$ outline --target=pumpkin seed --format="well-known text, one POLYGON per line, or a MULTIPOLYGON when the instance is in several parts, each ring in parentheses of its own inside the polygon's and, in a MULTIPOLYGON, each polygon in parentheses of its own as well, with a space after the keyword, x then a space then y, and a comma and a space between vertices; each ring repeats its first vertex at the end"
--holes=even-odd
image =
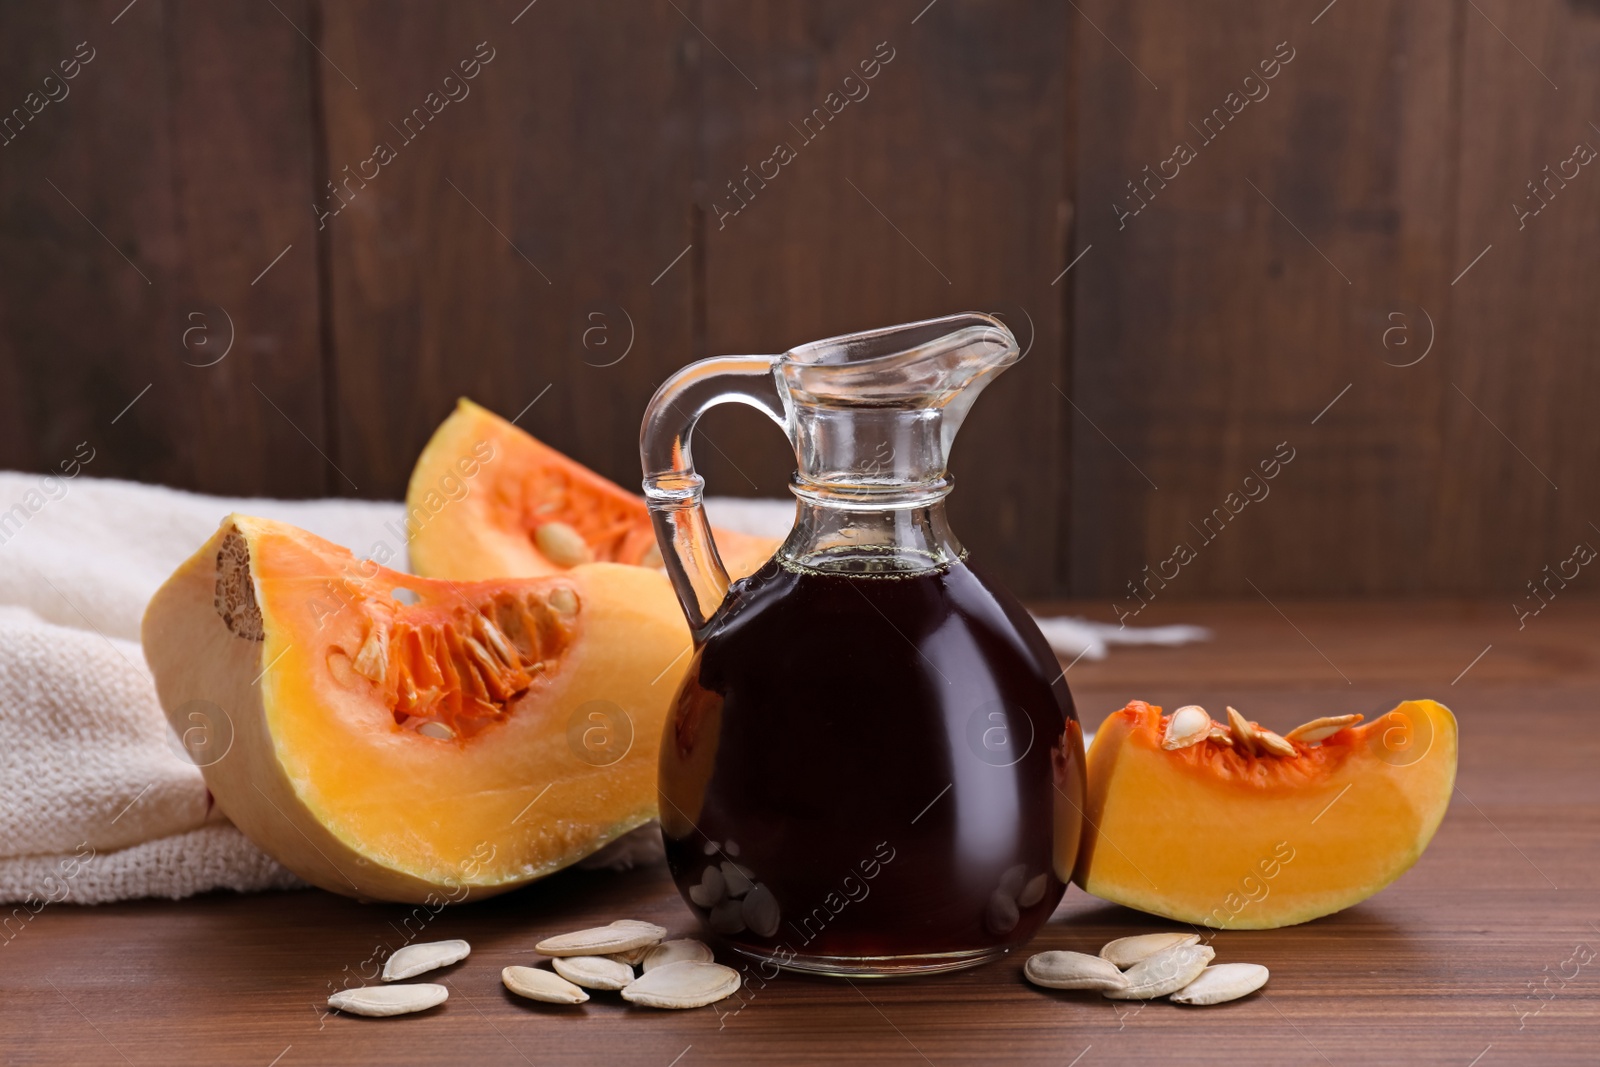
POLYGON ((685 961, 714 962, 714 955, 711 949, 701 941, 694 939, 677 939, 663 942, 647 950, 642 962, 643 970, 647 973, 654 969, 672 963, 685 961))
POLYGON ((1288 740, 1309 744, 1320 742, 1346 728, 1362 721, 1365 717, 1359 713, 1346 715, 1318 718, 1295 728, 1285 735, 1288 740))
POLYGON ((706 868, 699 883, 690 887, 689 896, 693 903, 704 908, 713 908, 727 896, 724 876, 719 867, 713 865, 706 868))
POLYGON ((1168 721, 1161 747, 1167 750, 1174 750, 1189 747, 1206 739, 1211 732, 1212 720, 1202 707, 1195 705, 1188 705, 1175 710, 1168 721))
POLYGON ((548 606, 559 614, 564 615, 572 615, 577 609, 578 604, 576 596, 571 589, 561 586, 551 591, 547 599, 548 606))
POLYGON ((1229 722, 1235 741, 1246 751, 1253 755, 1257 752, 1257 744, 1258 736, 1256 727, 1242 716, 1237 710, 1229 706, 1226 710, 1229 722))
POLYGON ((725 935, 737 934, 746 928, 743 916, 743 901, 736 899, 729 899, 721 902, 711 909, 708 922, 713 931, 725 935))
POLYGON ((1212 1005, 1238 999, 1261 988, 1269 979, 1269 971, 1265 966, 1247 963, 1230 963, 1207 966, 1195 980, 1169 996, 1173 1002, 1191 1005, 1212 1005))
POLYGON ((1269 753, 1283 758, 1299 758, 1300 752, 1284 738, 1272 731, 1257 727, 1256 731, 1258 744, 1269 753))
POLYGON ((631 967, 639 966, 645 957, 655 946, 643 946, 627 950, 621 952, 605 954, 605 958, 617 961, 631 967))
POLYGON ((1003 873, 998 885, 998 892, 1015 900, 1019 897, 1026 878, 1026 865, 1018 864, 1009 868, 1003 873))
POLYGON ((1211 946, 1196 944, 1185 944, 1174 946, 1147 958, 1125 971, 1128 984, 1125 988, 1103 992, 1103 996, 1117 1000, 1150 999, 1165 996, 1182 989, 1199 976, 1214 957, 1215 953, 1211 946))
POLYGON ((1025 964, 1024 975, 1033 984, 1048 988, 1105 991, 1123 989, 1129 985, 1129 979, 1110 961, 1102 957, 1069 951, 1046 951, 1031 956, 1025 964))
POLYGON ((762 937, 771 937, 778 931, 781 912, 778 902, 774 894, 765 885, 757 883, 742 900, 741 909, 742 920, 751 931, 762 937))
POLYGON ((427 983, 380 986, 370 986, 344 990, 335 993, 328 998, 328 1006, 345 1013, 370 1017, 384 1017, 423 1011, 442 1003, 448 998, 448 989, 443 985, 427 983))
POLYGON ((1233 747, 1233 737, 1227 726, 1213 722, 1207 740, 1220 743, 1229 747, 1233 747))
POLYGON ((731 897, 742 897, 754 886, 751 870, 729 860, 724 860, 720 865, 721 872, 726 886, 727 895, 731 897))
MULTIPOLYGON (((511 665, 497 658, 497 654, 491 651, 490 647, 471 635, 463 635, 461 639, 463 651, 482 677, 488 687, 491 679, 498 682, 506 667, 511 665)), ((495 684, 489 691, 491 696, 497 699, 504 699, 512 694, 495 684)), ((483 615, 476 615, 475 618, 482 619, 483 615)))
POLYGON ((556 972, 559 976, 579 986, 599 990, 620 990, 635 980, 633 968, 624 963, 601 956, 557 956, 552 962, 556 972))
POLYGON ((380 684, 385 680, 388 661, 388 630, 381 622, 375 622, 352 663, 353 670, 372 681, 380 684))
POLYGON ((1100 951, 1099 955, 1120 968, 1128 968, 1158 953, 1177 946, 1197 944, 1200 935, 1192 933, 1162 932, 1124 937, 1109 942, 1100 951))
POLYGON ((643 1006, 667 1009, 685 1009, 701 1007, 723 999, 737 991, 740 985, 740 974, 732 968, 720 964, 690 960, 683 960, 654 967, 621 991, 623 999, 643 1006))
POLYGON ((986 927, 991 933, 1002 935, 1010 933, 1017 925, 1020 920, 1019 908, 1015 898, 1005 892, 1003 888, 997 888, 990 896, 985 917, 986 927))
POLYGON ((495 623, 481 612, 473 616, 474 632, 502 663, 508 666, 520 664, 521 658, 512 647, 506 635, 495 623))
POLYGON ((532 1000, 548 1003, 577 1004, 590 1000, 588 994, 577 985, 550 971, 526 966, 508 966, 502 970, 502 981, 506 988, 516 995, 532 1000))
POLYGON ((457 939, 428 943, 422 943, 405 946, 393 953, 385 963, 381 978, 386 982, 400 980, 453 964, 466 958, 470 953, 470 945, 464 940, 457 939))
POLYGON ((571 525, 557 520, 540 524, 535 533, 535 544, 539 551, 558 566, 571 567, 592 560, 592 554, 588 545, 579 532, 571 525))
POLYGON ((548 956, 601 956, 655 944, 666 936, 666 929, 655 924, 632 920, 619 920, 609 925, 585 929, 544 939, 535 945, 535 950, 548 956))
POLYGON ((1026 883, 1020 893, 1018 899, 1018 903, 1022 908, 1030 907, 1038 903, 1043 897, 1048 887, 1048 877, 1046 873, 1040 873, 1026 883))
POLYGON ((452 740, 456 739, 456 733, 449 725, 436 721, 430 720, 418 725, 417 732, 422 735, 441 740, 452 740))

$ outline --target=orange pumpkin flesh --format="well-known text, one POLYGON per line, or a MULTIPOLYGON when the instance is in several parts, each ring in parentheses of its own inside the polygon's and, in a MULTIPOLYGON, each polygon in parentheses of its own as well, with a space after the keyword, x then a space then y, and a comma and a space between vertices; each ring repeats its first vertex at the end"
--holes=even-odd
POLYGON ((1161 748, 1166 722, 1159 708, 1136 701, 1108 717, 1095 736, 1088 757, 1087 827, 1073 880, 1094 896, 1171 919, 1232 930, 1273 928, 1307 921, 1356 904, 1388 885, 1419 858, 1440 823, 1454 788, 1458 730, 1451 711, 1433 701, 1408 701, 1368 725, 1348 727, 1312 746, 1293 741, 1297 756, 1254 755, 1241 746, 1209 741, 1170 751, 1161 748))
MULTIPOLYGON (((547 575, 565 570, 569 563, 551 559, 539 546, 540 527, 561 522, 582 537, 585 559, 655 567, 661 563, 649 514, 642 498, 628 492, 479 405, 462 398, 453 413, 438 427, 417 461, 407 491, 409 548, 412 568, 419 574, 458 581, 547 575)), ((756 571, 777 549, 778 541, 718 529, 714 535, 723 562, 732 578, 756 571)))
POLYGON ((542 579, 465 583, 427 580, 389 571, 290 525, 235 515, 155 594, 144 619, 142 640, 162 704, 180 736, 203 727, 225 754, 202 769, 221 810, 252 840, 304 879, 332 891, 365 898, 423 902, 498 893, 567 866, 655 816, 655 770, 663 717, 685 667, 689 635, 665 577, 650 570, 597 562, 542 579))

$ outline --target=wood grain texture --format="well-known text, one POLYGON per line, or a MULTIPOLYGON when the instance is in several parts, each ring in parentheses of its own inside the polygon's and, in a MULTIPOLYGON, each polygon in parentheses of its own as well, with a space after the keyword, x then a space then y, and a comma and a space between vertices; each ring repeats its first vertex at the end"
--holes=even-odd
MULTIPOLYGON (((1218 1008, 1116 1004, 1088 994, 1042 992, 1023 983, 1021 955, 967 972, 916 980, 847 983, 789 975, 747 985, 739 1000, 680 1014, 627 1008, 607 993, 574 1010, 533 1005, 502 992, 499 969, 537 960, 531 946, 541 935, 627 916, 661 922, 677 935, 697 933, 663 870, 559 876, 512 895, 444 912, 420 936, 470 940, 473 956, 442 974, 452 993, 443 1009, 405 1019, 369 1020, 323 1014, 328 992, 371 971, 401 938, 405 908, 361 905, 319 892, 45 909, 0 949, 0 1047, 9 1063, 508 1064, 559 1062, 633 1065, 782 1063, 1031 1064, 1261 1064, 1366 1063, 1563 1065, 1591 1063, 1600 1007, 1594 962, 1558 977, 1577 944, 1599 950, 1600 786, 1592 772, 1600 742, 1586 725, 1600 695, 1599 606, 1557 603, 1519 632, 1498 603, 1296 604, 1286 619, 1260 602, 1151 608, 1154 621, 1200 621, 1215 629, 1212 643, 1177 649, 1119 649, 1105 662, 1080 661, 1067 673, 1088 726, 1135 695, 1165 704, 1234 702, 1274 728, 1335 711, 1387 709, 1402 697, 1437 696, 1454 708, 1463 729, 1458 793, 1428 853, 1401 881, 1359 907, 1297 928, 1216 935, 1218 959, 1265 963, 1273 972, 1264 993, 1218 1008)), ((1028 950, 1096 950, 1107 939, 1171 925, 1072 892, 1028 950)))
MULTIPOLYGON (((955 528, 999 577, 1025 593, 1137 601, 1214 595, 1517 594, 1600 532, 1600 437, 1593 429, 1596 252, 1590 231, 1600 187, 1587 164, 1558 176, 1579 142, 1600 149, 1595 98, 1600 9, 1592 0, 1341 0, 1337 3, 979 0, 780 4, 697 0, 580 5, 505 0, 325 3, 74 2, 0 12, 0 466, 45 471, 92 447, 91 472, 233 494, 399 496, 418 450, 459 394, 471 395, 626 486, 638 483, 637 422, 652 391, 671 370, 702 355, 775 351, 829 334, 972 307, 1003 313, 1032 346, 977 405, 953 452, 955 528), (63 98, 28 118, 27 100, 83 41, 96 51, 63 98), (426 102, 482 41, 496 56, 434 115, 426 102), (1283 441, 1296 459, 1247 506, 1244 481, 1283 441), (1244 82, 1281 46, 1295 56, 1270 81, 1244 82), (335 180, 349 205, 318 226, 335 180), (1519 220, 1534 180, 1548 206, 1519 220), (359 178, 379 142, 396 158, 359 178), (1160 177, 1181 140, 1196 157, 1160 177), (780 142, 795 158, 770 170, 780 142)), ((780 435, 755 412, 724 409, 707 418, 699 454, 715 492, 780 495, 793 461, 780 435)))
MULTIPOLYGON (((976 557, 1018 592, 1038 594, 1057 588, 1052 563, 1062 530, 1056 510, 1062 303, 1051 283, 1065 264, 1065 17, 1059 4, 926 4, 823 4, 762 7, 710 1, 700 7, 705 44, 699 54, 705 258, 706 349, 712 353, 773 352, 843 332, 969 310, 1000 312, 1031 351, 984 392, 952 449, 952 524, 976 557)), ((708 426, 723 454, 737 457, 749 480, 713 455, 708 461, 719 488, 780 490, 794 463, 780 436, 757 416, 735 414, 708 426)))
POLYGON ((0 16, 0 97, 8 114, 54 72, 58 96, 0 147, 0 450, 6 466, 52 470, 86 441, 94 456, 85 473, 143 479, 208 491, 306 495, 329 491, 331 473, 305 438, 323 439, 317 275, 308 200, 312 142, 306 43, 290 21, 306 22, 305 4, 254 5, 147 4, 132 8, 109 2, 7 8, 0 16), (92 58, 63 83, 59 63, 80 53, 92 58))
POLYGON ((1589 403, 1600 393, 1600 368, 1593 359, 1571 360, 1562 353, 1580 336, 1590 352, 1600 327, 1593 272, 1600 264, 1593 222, 1600 209, 1600 165, 1569 163, 1578 144, 1600 152, 1600 115, 1593 105, 1600 88, 1600 7, 1590 3, 1521 5, 1479 0, 1466 12, 1462 63, 1461 188, 1456 208, 1457 252, 1453 275, 1484 255, 1450 291, 1449 330, 1444 337, 1450 381, 1444 399, 1439 441, 1450 463, 1433 496, 1435 510, 1456 517, 1453 529, 1436 528, 1429 546, 1432 583, 1466 589, 1475 580, 1525 596, 1527 582, 1543 580, 1542 569, 1568 558, 1579 540, 1600 546, 1600 433, 1596 433, 1589 403))
MULTIPOLYGON (((1091 248, 1076 269, 1074 539, 1071 588, 1136 601, 1127 587, 1187 545, 1197 558, 1166 567, 1170 597, 1260 586, 1278 596, 1421 589, 1444 579, 1419 567, 1429 545, 1431 501, 1422 488, 1446 476, 1440 437, 1450 386, 1441 354, 1408 368, 1392 366, 1421 354, 1427 339, 1423 308, 1443 325, 1451 270, 1456 158, 1455 3, 1382 3, 1318 10, 1277 4, 1088 3, 1082 10, 1103 32, 1082 37, 1080 73, 1089 86, 1079 106, 1079 249, 1091 248), (1282 442, 1296 458, 1269 484, 1259 476, 1282 442)), ((1454 581, 1493 580, 1486 567, 1454 581)))
POLYGON ((665 374, 690 360, 690 272, 683 263, 655 280, 690 242, 691 120, 681 38, 692 31, 670 7, 630 3, 621 14, 590 5, 463 5, 442 1, 413 5, 397 20, 382 3, 327 5, 324 48, 361 88, 325 75, 330 177, 341 184, 355 172, 340 212, 328 222, 338 401, 345 461, 367 495, 400 496, 418 451, 459 395, 468 395, 512 419, 537 400, 517 424, 626 486, 638 486, 638 423, 648 399, 665 374), (468 81, 457 67, 481 47, 494 56, 468 81), (378 144, 392 147, 392 163, 364 166, 378 144))

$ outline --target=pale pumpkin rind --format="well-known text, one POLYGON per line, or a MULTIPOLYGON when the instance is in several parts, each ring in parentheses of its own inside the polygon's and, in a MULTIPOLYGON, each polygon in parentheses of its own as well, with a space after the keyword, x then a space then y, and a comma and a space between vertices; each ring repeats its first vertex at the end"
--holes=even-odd
MULTIPOLYGON (((547 575, 567 569, 540 550, 535 535, 541 523, 561 522, 575 530, 587 545, 591 559, 658 568, 660 563, 652 524, 644 500, 541 442, 517 426, 463 397, 426 444, 413 470, 407 492, 409 550, 412 569, 418 574, 461 581, 547 575)), ((719 555, 732 578, 753 573, 772 556, 779 541, 723 530, 714 530, 719 555)))
POLYGON ((650 570, 607 563, 585 564, 544 579, 474 583, 433 581, 388 571, 293 526, 234 514, 155 594, 143 620, 143 644, 163 708, 178 734, 201 728, 214 735, 207 753, 226 753, 201 769, 221 810, 254 842, 309 883, 358 898, 414 902, 477 898, 508 890, 571 864, 656 816, 656 765, 664 715, 682 677, 690 637, 665 576, 650 570), (401 727, 382 687, 348 668, 377 616, 421 620, 458 617, 497 596, 550 599, 569 609, 534 684, 507 705, 501 718, 444 740, 401 727), (574 739, 593 727, 619 731, 631 725, 631 744, 620 757, 585 758, 574 739), (230 553, 235 566, 242 546, 249 560, 228 588, 219 585, 219 555, 230 553), (407 606, 390 595, 397 587, 413 591, 418 602, 407 606), (590 724, 592 709, 610 717, 590 724))
POLYGON ((1307 922, 1365 900, 1398 878, 1417 861, 1439 827, 1453 791, 1458 751, 1457 723, 1451 711, 1434 701, 1407 701, 1369 724, 1347 728, 1315 746, 1295 744, 1299 757, 1251 756, 1210 741, 1172 751, 1162 750, 1162 710, 1138 701, 1106 718, 1089 749, 1086 834, 1073 880, 1091 895, 1169 919, 1225 929, 1267 929, 1307 922))

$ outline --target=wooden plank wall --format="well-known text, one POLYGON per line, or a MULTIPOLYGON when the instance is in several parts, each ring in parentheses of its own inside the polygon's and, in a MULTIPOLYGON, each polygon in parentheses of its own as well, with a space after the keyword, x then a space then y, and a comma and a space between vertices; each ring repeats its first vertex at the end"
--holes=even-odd
POLYGON ((1116 595, 1133 610, 1140 595, 1518 592, 1596 534, 1600 436, 1586 410, 1597 393, 1594 227, 1600 184, 1581 172, 1538 217, 1519 221, 1511 209, 1545 165, 1568 159, 1579 141, 1600 147, 1600 130, 1590 127, 1600 13, 1595 4, 1369 0, 1296 4, 1097 0, 1082 9, 1107 36, 1082 36, 1077 68, 1100 99, 1079 109, 1080 248, 1073 357, 1078 405, 1067 574, 1075 593, 1116 595), (1250 500, 1242 480, 1284 441, 1296 458, 1250 500), (1179 142, 1194 148, 1191 162, 1164 165, 1179 142), (1174 578, 1145 584, 1147 565, 1174 578))
MULTIPOLYGON (((24 108, 0 141, 0 467, 47 470, 90 440, 93 473, 237 494, 399 496, 417 450, 458 394, 477 397, 621 483, 637 482, 637 418, 658 382, 680 364, 711 353, 768 352, 840 331, 975 307, 1002 313, 1032 347, 976 407, 954 451, 956 527, 978 556, 1025 594, 1107 597, 1128 613, 1153 597, 1518 593, 1585 538, 1600 546, 1600 433, 1594 423, 1598 179, 1570 160, 1579 142, 1596 146, 1600 5, 1576 0, 1078 0, 907 0, 881 4, 652 0, 600 6, 553 0, 472 3, 278 0, 274 4, 84 0, 0 9, 0 116, 24 108), (61 81, 82 41, 94 56, 61 81)), ((715 492, 779 495, 792 464, 778 432, 751 412, 710 416, 701 457, 715 492)))
POLYGON ((1447 336, 1417 365, 1399 369, 1425 346, 1425 310, 1442 328, 1456 255, 1450 206, 1458 173, 1454 2, 1339 2, 1312 25, 1317 9, 1264 2, 1173 4, 1106 0, 1083 9, 1112 38, 1134 42, 1120 53, 1101 37, 1083 40, 1080 64, 1087 82, 1101 87, 1103 105, 1082 110, 1080 171, 1081 241, 1092 249, 1077 268, 1078 326, 1073 348, 1079 424, 1103 427, 1078 433, 1069 574, 1074 589, 1118 596, 1135 609, 1130 580, 1144 597, 1218 592, 1316 593, 1471 588, 1473 575, 1428 580, 1437 491, 1463 473, 1438 445, 1453 356, 1447 336))
POLYGON ((271 6, 171 2, 136 6, 116 18, 124 2, 7 6, 0 13, 0 104, 12 122, 0 151, 0 467, 52 471, 87 441, 89 474, 156 481, 197 489, 277 495, 312 495, 335 489, 306 438, 326 443, 314 219, 306 209, 315 144, 308 49, 289 19, 306 24, 305 4, 290 0, 271 6), (284 260, 258 280, 259 272, 288 247, 284 260))

